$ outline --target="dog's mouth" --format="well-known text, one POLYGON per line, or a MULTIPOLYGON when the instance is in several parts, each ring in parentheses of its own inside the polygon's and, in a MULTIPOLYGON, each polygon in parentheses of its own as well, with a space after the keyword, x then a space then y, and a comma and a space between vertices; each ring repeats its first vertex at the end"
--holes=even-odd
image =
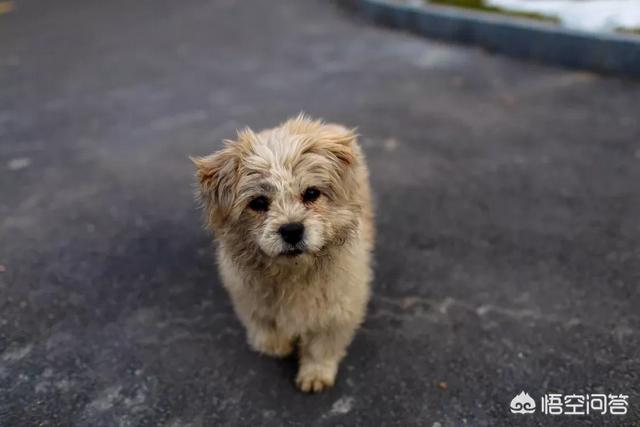
POLYGON ((303 250, 298 248, 291 248, 293 249, 289 249, 282 252, 281 255, 288 257, 295 257, 300 255, 303 254, 303 250))

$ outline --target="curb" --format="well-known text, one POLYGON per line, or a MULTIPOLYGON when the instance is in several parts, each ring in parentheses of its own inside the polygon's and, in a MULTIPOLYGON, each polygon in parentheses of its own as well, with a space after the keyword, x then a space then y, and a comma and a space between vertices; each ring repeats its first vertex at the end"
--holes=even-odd
POLYGON ((423 36, 460 43, 476 45, 492 51, 520 58, 533 60, 566 67, 590 70, 598 72, 640 78, 640 37, 629 36, 622 34, 596 34, 562 28, 550 24, 500 15, 463 10, 459 8, 433 5, 409 5, 399 4, 386 0, 341 0, 341 3, 359 15, 377 24, 399 29, 403 29, 423 36))

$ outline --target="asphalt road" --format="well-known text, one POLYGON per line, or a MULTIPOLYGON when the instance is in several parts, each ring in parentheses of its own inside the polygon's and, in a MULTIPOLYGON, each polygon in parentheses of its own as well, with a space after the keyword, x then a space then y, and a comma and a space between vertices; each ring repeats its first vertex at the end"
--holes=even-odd
POLYGON ((157 426, 241 425, 396 425, 401 426, 640 425, 640 83, 575 72, 493 56, 476 49, 438 43, 367 25, 331 3, 319 1, 91 0, 23 1, 0 19, 0 425, 157 426), (372 173, 378 224, 374 293, 367 320, 344 359, 336 388, 322 395, 303 395, 294 386, 295 361, 275 361, 251 352, 216 276, 209 236, 202 230, 192 195, 192 167, 186 156, 209 153, 240 126, 269 126, 301 111, 359 128, 372 173), (630 395, 627 416, 511 415, 508 402, 523 389, 537 400, 544 394, 614 393, 630 395))

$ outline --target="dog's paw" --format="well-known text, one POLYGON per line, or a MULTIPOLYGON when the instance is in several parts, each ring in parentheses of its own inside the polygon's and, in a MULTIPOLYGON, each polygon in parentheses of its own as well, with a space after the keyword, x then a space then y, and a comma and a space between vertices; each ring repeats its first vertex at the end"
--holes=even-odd
POLYGON ((296 378, 296 383, 299 389, 304 392, 320 392, 333 386, 335 382, 336 372, 335 368, 322 365, 310 364, 302 364, 296 378))
POLYGON ((282 358, 289 356, 293 352, 294 348, 292 341, 278 337, 272 334, 257 334, 249 339, 250 346, 256 351, 271 357, 282 358))

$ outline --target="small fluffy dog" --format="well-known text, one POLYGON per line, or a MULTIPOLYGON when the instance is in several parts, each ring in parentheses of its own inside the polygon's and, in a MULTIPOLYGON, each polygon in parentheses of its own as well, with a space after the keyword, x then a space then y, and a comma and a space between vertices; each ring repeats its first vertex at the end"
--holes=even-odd
POLYGON ((334 385, 339 363, 365 315, 371 277, 370 261, 374 235, 368 171, 354 132, 339 125, 322 123, 301 115, 274 128, 255 133, 248 128, 239 132, 235 141, 227 140, 223 149, 208 156, 192 159, 196 166, 200 197, 204 208, 206 226, 213 230, 218 246, 217 257, 222 281, 231 297, 236 314, 245 326, 250 346, 258 352, 275 357, 288 356, 298 345, 299 365, 296 382, 304 392, 317 392, 334 385))

